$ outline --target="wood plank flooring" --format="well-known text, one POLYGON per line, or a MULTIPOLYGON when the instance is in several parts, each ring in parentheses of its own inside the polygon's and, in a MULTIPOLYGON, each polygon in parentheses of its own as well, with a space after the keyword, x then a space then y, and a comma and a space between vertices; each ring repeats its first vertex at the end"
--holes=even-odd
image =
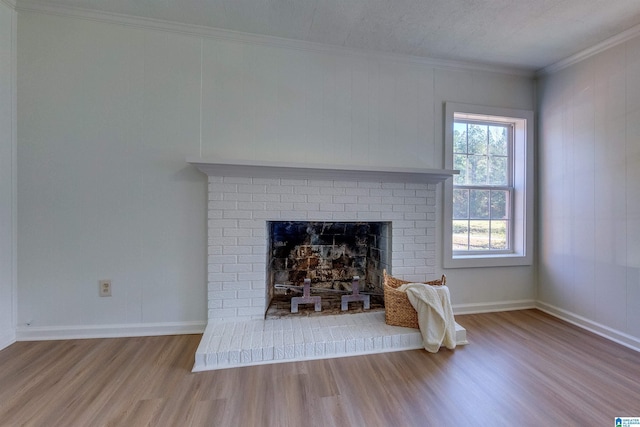
POLYGON ((583 426, 613 426, 615 416, 640 416, 640 354, 535 310, 458 316, 456 320, 467 329, 470 344, 452 351, 444 349, 435 355, 419 350, 334 359, 257 366, 196 373, 190 372, 200 335, 160 337, 31 342, 19 342, 0 352, 0 426, 11 426, 378 426, 545 426, 560 425, 583 426))

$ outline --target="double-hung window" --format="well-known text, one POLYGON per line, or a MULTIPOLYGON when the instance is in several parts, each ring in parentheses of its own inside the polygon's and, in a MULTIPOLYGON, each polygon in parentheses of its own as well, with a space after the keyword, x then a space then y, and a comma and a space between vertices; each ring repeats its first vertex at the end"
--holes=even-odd
POLYGON ((467 267, 525 265, 532 263, 532 228, 533 222, 532 137, 533 115, 530 111, 506 109, 447 103, 445 141, 447 166, 460 172, 445 184, 444 267, 467 267))

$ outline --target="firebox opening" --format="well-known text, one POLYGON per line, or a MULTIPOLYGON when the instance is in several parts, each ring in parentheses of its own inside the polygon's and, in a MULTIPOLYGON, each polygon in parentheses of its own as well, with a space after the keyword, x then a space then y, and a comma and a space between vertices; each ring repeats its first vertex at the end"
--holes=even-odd
POLYGON ((361 312, 365 309, 363 304, 358 302, 348 303, 348 311, 341 310, 341 297, 353 293, 352 284, 357 275, 359 284, 359 293, 370 296, 370 310, 380 310, 384 308, 382 281, 382 270, 391 270, 391 222, 315 222, 293 221, 268 221, 267 226, 268 241, 267 262, 267 318, 275 318, 292 315, 314 315, 361 312), (310 279, 312 295, 322 297, 321 312, 315 312, 313 304, 301 305, 298 313, 291 314, 291 298, 303 295, 304 279, 310 279))

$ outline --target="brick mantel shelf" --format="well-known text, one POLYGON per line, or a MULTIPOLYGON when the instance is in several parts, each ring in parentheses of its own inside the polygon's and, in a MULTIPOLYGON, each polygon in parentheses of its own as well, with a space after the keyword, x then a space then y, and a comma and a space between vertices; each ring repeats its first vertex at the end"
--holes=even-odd
POLYGON ((359 165, 330 165, 296 163, 234 160, 215 158, 188 157, 187 162, 191 164, 209 176, 231 176, 261 178, 314 179, 368 180, 390 182, 437 183, 442 182, 460 172, 456 170, 367 166, 359 165))

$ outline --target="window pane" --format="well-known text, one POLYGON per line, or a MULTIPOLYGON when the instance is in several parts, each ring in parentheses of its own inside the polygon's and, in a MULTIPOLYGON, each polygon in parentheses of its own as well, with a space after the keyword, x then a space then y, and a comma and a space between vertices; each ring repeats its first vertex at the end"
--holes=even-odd
POLYGON ((470 221, 469 234, 469 250, 487 250, 490 248, 489 241, 489 229, 490 221, 475 221, 470 221))
POLYGON ((508 163, 508 157, 490 157, 489 160, 490 164, 489 179, 489 183, 493 185, 505 185, 505 186, 509 184, 508 176, 509 172, 508 163))
POLYGON ((462 185, 466 184, 467 180, 467 156, 464 154, 454 154, 454 169, 461 171, 459 175, 454 175, 454 185, 462 185))
POLYGON ((508 250, 508 221, 491 221, 491 249, 498 250, 508 250))
POLYGON ((455 189, 453 193, 453 219, 467 219, 469 214, 468 207, 469 209, 469 190, 463 189, 455 189))
POLYGON ((487 155, 487 125, 468 124, 468 150, 469 154, 487 155))
POLYGON ((458 123, 454 123, 453 145, 454 153, 467 153, 467 125, 464 123, 458 123))
POLYGON ((491 219, 508 219, 509 215, 508 196, 509 192, 500 190, 491 190, 491 219))
POLYGON ((490 190, 469 190, 469 217, 472 219, 489 219, 489 202, 490 190))
POLYGON ((489 155, 508 156, 508 128, 503 126, 489 126, 489 155))
POLYGON ((452 225, 453 229, 452 249, 455 251, 460 250, 468 250, 468 221, 464 220, 454 220, 452 225))
POLYGON ((467 177, 467 184, 476 184, 481 185, 487 183, 487 168, 488 170, 487 157, 485 156, 468 156, 467 177))

